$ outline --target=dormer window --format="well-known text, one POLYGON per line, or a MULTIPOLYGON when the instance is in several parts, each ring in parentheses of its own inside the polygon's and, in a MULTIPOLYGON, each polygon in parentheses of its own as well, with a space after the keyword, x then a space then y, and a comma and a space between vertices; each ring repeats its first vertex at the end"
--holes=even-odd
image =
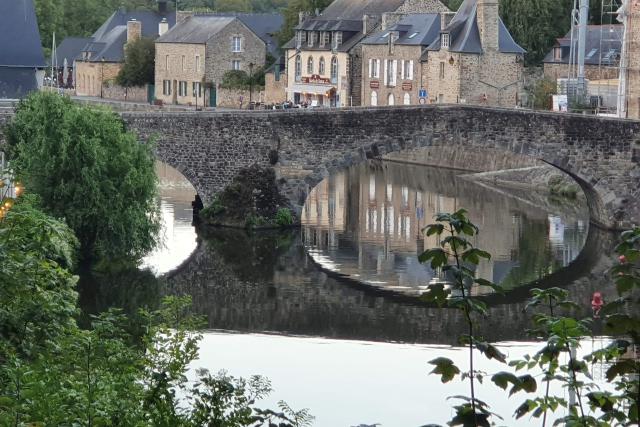
POLYGON ((555 47, 554 50, 554 58, 556 61, 560 61, 562 58, 562 51, 561 47, 555 47))
POLYGON ((338 31, 339 32, 335 32, 334 39, 334 49, 338 48, 342 43, 342 32, 338 31))
POLYGON ((319 35, 320 35, 319 40, 319 47, 324 47, 325 43, 325 32, 320 32, 319 35))
POLYGON ((450 34, 448 33, 442 33, 441 36, 441 47, 444 49, 448 49, 450 46, 450 34))
POLYGON ((316 33, 314 32, 309 32, 308 35, 308 46, 311 47, 314 45, 316 33))
POLYGON ((300 48, 302 44, 303 35, 303 31, 298 31, 296 35, 297 37, 296 44, 297 48, 300 48))

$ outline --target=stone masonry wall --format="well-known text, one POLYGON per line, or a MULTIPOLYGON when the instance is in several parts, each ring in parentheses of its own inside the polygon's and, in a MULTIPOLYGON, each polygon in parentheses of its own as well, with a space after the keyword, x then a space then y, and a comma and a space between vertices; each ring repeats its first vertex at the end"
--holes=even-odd
MULTIPOLYGON (((618 68, 594 65, 585 65, 585 78, 591 81, 614 79, 619 79, 619 70, 618 68)), ((568 78, 569 72, 569 64, 556 63, 544 63, 544 77, 555 81, 559 78, 568 78)))
POLYGON ((277 150, 279 160, 276 166, 284 190, 295 208, 300 209, 310 189, 332 172, 368 158, 378 158, 392 152, 438 146, 506 151, 542 160, 572 175, 582 187, 588 200, 592 221, 606 227, 624 227, 640 223, 640 122, 586 116, 476 107, 460 105, 436 105, 423 107, 261 112, 250 113, 148 114, 124 113, 125 121, 143 137, 154 134, 158 135, 157 152, 159 158, 180 170, 194 185, 206 202, 227 184, 239 169, 254 163, 269 164, 269 150, 277 150))
POLYGON ((76 61, 76 95, 83 96, 90 96, 99 97, 101 94, 101 88, 104 93, 104 82, 114 81, 119 72, 122 67, 122 63, 98 62, 76 61))
POLYGON ((103 86, 103 98, 120 101, 135 102, 144 103, 148 102, 148 91, 147 86, 133 87, 126 88, 115 84, 108 83, 103 86))
MULTIPOLYGON (((221 107, 239 109, 248 109, 250 97, 249 90, 219 88, 217 92, 217 106, 221 107)), ((264 103, 264 90, 258 87, 254 87, 251 94, 251 101, 258 103, 264 103)))
POLYGON ((204 86, 203 82, 206 64, 213 61, 205 61, 205 44, 175 43, 156 43, 155 70, 155 99, 160 100, 165 104, 171 104, 196 105, 196 100, 200 106, 204 101, 204 86), (202 83, 202 95, 197 98, 193 96, 193 82, 202 83), (187 81, 187 95, 179 95, 179 81, 187 81), (165 93, 164 80, 169 82, 169 93, 165 93))

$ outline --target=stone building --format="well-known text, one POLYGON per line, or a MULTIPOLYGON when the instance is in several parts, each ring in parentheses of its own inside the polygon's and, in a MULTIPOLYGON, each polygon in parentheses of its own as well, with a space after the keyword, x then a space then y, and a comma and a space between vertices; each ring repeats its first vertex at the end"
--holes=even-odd
POLYGON ((362 105, 372 106, 385 105, 413 105, 426 102, 426 98, 420 98, 420 93, 424 94, 424 85, 422 79, 422 69, 420 61, 423 52, 439 35, 441 27, 441 14, 383 14, 383 26, 380 31, 366 38, 362 43, 363 78, 362 91, 362 105))
POLYGON ((211 106, 217 106, 216 94, 225 73, 231 70, 241 70, 249 74, 256 71, 265 65, 267 53, 273 53, 277 47, 271 40, 272 35, 278 30, 282 22, 281 16, 274 14, 244 14, 240 15, 220 14, 192 14, 187 16, 174 27, 156 41, 155 84, 155 98, 165 103, 211 106))
POLYGON ((307 104, 313 106, 338 106, 361 105, 362 85, 362 41, 367 35, 380 28, 383 12, 413 13, 433 13, 449 11, 439 0, 373 0, 365 2, 354 0, 335 0, 324 11, 313 16, 300 15, 299 23, 295 29, 295 37, 284 46, 287 72, 287 99, 297 104, 307 104))
POLYGON ((113 82, 123 65, 125 44, 141 37, 154 39, 170 29, 175 24, 175 14, 167 11, 167 0, 158 0, 158 10, 154 11, 147 10, 131 11, 120 9, 112 14, 109 18, 93 35, 90 40, 82 49, 80 56, 76 58, 75 63, 76 82, 75 86, 77 95, 103 97, 105 86, 113 82))
POLYGON ((525 52, 514 40, 498 15, 499 0, 465 0, 455 15, 448 24, 442 19, 443 26, 439 36, 428 48, 422 64, 427 96, 430 102, 447 103, 463 103, 510 107, 518 105, 518 95, 523 79, 523 56, 525 52))
POLYGON ((280 56, 277 61, 268 68, 265 72, 265 97, 264 101, 267 105, 284 103, 287 99, 286 93, 287 81, 287 75, 285 71, 286 64, 283 56, 280 56))
MULTIPOLYGON (((585 78, 591 81, 599 80, 618 79, 623 33, 623 25, 587 25, 585 53, 585 78)), ((570 69, 571 31, 563 37, 557 39, 552 49, 548 52, 543 61, 545 77, 554 80, 569 77, 570 69)), ((577 49, 577 40, 574 41, 577 49)))

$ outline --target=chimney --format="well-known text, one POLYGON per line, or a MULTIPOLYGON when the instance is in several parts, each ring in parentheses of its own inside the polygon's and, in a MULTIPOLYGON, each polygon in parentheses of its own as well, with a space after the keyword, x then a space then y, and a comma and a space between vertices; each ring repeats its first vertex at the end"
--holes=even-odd
POLYGON ((451 12, 447 11, 449 12, 441 12, 440 15, 441 27, 441 31, 445 30, 449 25, 451 21, 455 15, 455 12, 451 12))
POLYGON ((159 13, 162 14, 166 14, 168 10, 167 4, 167 0, 157 0, 158 10, 159 13))
POLYGON ((390 12, 386 12, 382 14, 381 25, 381 30, 386 31, 408 15, 404 13, 390 12))
POLYGON ((499 0, 478 0, 477 5, 477 22, 480 33, 481 42, 483 50, 490 50, 497 51, 499 47, 499 27, 499 0))
POLYGON ((303 23, 307 16, 307 13, 303 11, 301 11, 298 13, 299 17, 298 24, 301 25, 303 23))
POLYGON ((167 32, 169 28, 169 24, 166 18, 164 18, 160 21, 158 29, 158 35, 161 36, 167 32))
POLYGON ((366 35, 367 34, 371 32, 375 27, 377 22, 378 21, 376 16, 374 16, 365 14, 363 15, 362 24, 362 33, 366 35))
POLYGON ((136 20, 135 18, 131 18, 127 23, 127 43, 137 40, 141 38, 141 28, 142 30, 141 22, 136 20))

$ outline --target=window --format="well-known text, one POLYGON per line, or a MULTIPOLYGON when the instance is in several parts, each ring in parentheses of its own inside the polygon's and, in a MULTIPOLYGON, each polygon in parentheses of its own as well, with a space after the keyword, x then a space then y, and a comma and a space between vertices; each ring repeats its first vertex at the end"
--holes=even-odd
POLYGON ((196 72, 199 72, 200 70, 200 57, 201 56, 197 55, 195 57, 195 64, 196 72))
POLYGON ((404 96, 404 105, 409 105, 411 104, 411 100, 410 95, 409 93, 405 93, 404 96))
POLYGON ((445 62, 440 62, 440 64, 439 75, 440 79, 444 79, 445 73, 445 62))
POLYGON ((314 45, 316 34, 315 32, 309 32, 308 35, 308 46, 311 47, 314 45))
POLYGON ((295 79, 296 81, 300 81, 301 79, 301 56, 299 55, 297 55, 295 61, 295 79))
POLYGON ((325 61, 324 57, 321 57, 319 61, 319 75, 321 75, 321 76, 325 74, 325 61))
POLYGON ((558 61, 562 59, 562 49, 561 47, 557 47, 555 48, 554 49, 554 59, 558 61))
POLYGON ((378 104, 377 93, 376 91, 372 91, 371 94, 371 106, 377 106, 378 104))
POLYGON ((334 39, 334 48, 335 48, 339 47, 342 43, 342 32, 338 31, 339 32, 335 32, 334 39))
POLYGON ((369 78, 379 78, 380 59, 370 59, 369 62, 369 78))
POLYGON ((169 69, 169 55, 165 55, 165 70, 168 71, 169 69))
POLYGON ((414 39, 413 38, 420 33, 417 32, 412 33, 408 38, 410 39, 414 39))
POLYGON ((171 95, 171 80, 163 80, 163 95, 171 95))
POLYGON ((311 55, 308 59, 307 66, 307 74, 312 75, 314 69, 313 58, 311 55))
POLYGON ((181 96, 187 96, 187 82, 185 81, 180 81, 179 84, 179 88, 178 95, 181 96))
POLYGON ((335 84, 337 83, 338 75, 338 62, 337 57, 333 56, 331 62, 331 83, 335 84))
POLYGON ((197 98, 202 97, 202 90, 201 83, 199 82, 192 82, 192 96, 197 98))
POLYGON ((401 75, 403 79, 408 80, 413 80, 413 60, 409 60, 407 61, 402 61, 401 75))
POLYGON ((240 60, 232 60, 231 62, 232 70, 240 70, 241 68, 240 60))
POLYGON ((185 57, 183 54, 181 58, 181 63, 182 69, 184 72, 185 68, 185 57))
POLYGON ((393 94, 389 94, 388 97, 388 105, 391 106, 395 105, 395 101, 394 96, 393 94))
POLYGON ((239 36, 233 36, 232 41, 232 52, 241 52, 242 50, 242 38, 239 36))
POLYGON ((450 45, 450 34, 448 33, 442 33, 441 38, 441 47, 444 49, 448 49, 450 45))
POLYGON ((385 60, 385 85, 392 86, 392 87, 396 85, 397 69, 397 60, 385 60))
POLYGON ((296 42, 296 46, 299 48, 301 47, 302 43, 303 35, 303 31, 298 31, 296 34, 296 38, 297 38, 296 42))

